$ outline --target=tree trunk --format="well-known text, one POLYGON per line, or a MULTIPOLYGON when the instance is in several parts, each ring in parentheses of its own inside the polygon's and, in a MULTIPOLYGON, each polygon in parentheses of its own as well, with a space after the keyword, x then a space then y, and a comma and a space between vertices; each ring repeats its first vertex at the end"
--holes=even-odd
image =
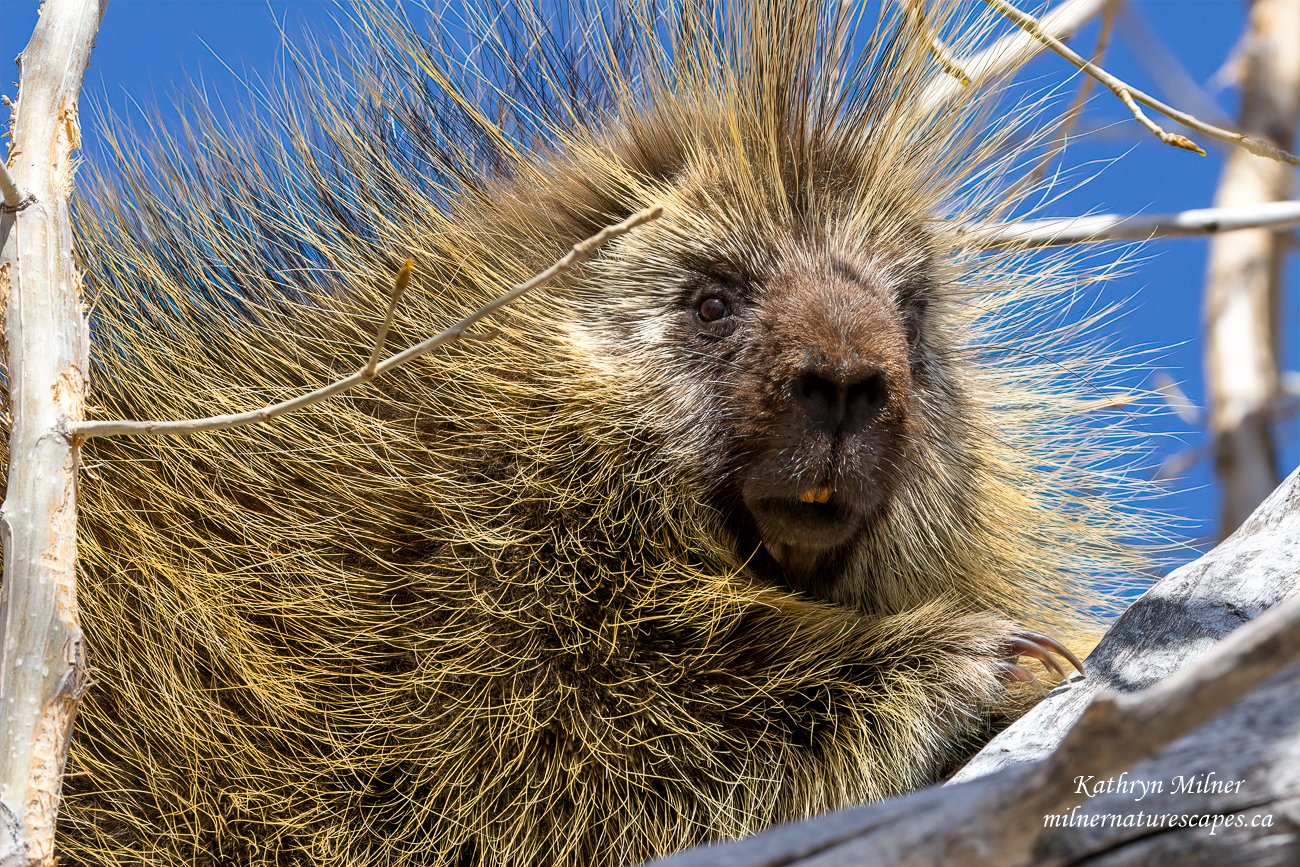
POLYGON ((67 745, 81 687, 81 636, 75 600, 77 447, 66 426, 83 417, 89 340, 80 297, 81 278, 73 259, 69 197, 78 138, 77 98, 106 0, 46 0, 33 36, 20 58, 20 86, 8 162, 9 172, 26 201, 9 202, 0 218, 0 297, 5 299, 11 422, 9 479, 0 519, 4 551, 4 579, 0 594, 0 866, 55 864, 54 830, 67 745))
MULTIPOLYGON (((1235 529, 1277 484, 1276 449, 1271 427, 1280 398, 1278 348, 1282 259, 1288 236, 1256 229, 1221 235, 1211 242, 1205 300, 1206 355, 1205 362, 1216 470, 1221 492, 1221 537, 1235 529)), ((1242 102, 1240 124, 1242 131, 1271 140, 1289 151, 1300 119, 1300 0, 1253 0, 1240 58, 1242 102)), ((1235 148, 1228 153, 1215 204, 1221 206, 1241 206, 1291 198, 1294 168, 1235 148)))

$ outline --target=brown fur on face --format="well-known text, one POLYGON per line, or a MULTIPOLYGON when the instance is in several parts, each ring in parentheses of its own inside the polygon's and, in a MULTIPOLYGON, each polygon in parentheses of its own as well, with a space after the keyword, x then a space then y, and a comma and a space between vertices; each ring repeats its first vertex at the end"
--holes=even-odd
POLYGON ((705 345, 701 360, 727 367, 720 399, 729 409, 711 416, 726 425, 728 474, 713 493, 744 555, 755 553, 759 569, 786 585, 819 595, 817 585, 833 579, 836 564, 905 481, 915 429, 914 356, 919 350, 919 300, 901 295, 897 276, 880 255, 857 256, 857 264, 840 255, 804 250, 778 265, 766 279, 745 281, 710 279, 693 297, 679 335, 684 345, 705 345), (700 319, 701 302, 719 299, 730 312, 713 324, 700 319))
POLYGON ((805 584, 816 565, 852 543, 902 482, 913 425, 913 377, 905 317, 891 285, 868 265, 865 273, 835 255, 797 263, 771 281, 755 307, 754 336, 745 353, 745 369, 732 396, 741 411, 736 431, 747 459, 735 481, 742 504, 766 550, 797 584, 805 584))
MULTIPOLYGON (((643 151, 622 143, 619 151, 657 184, 649 196, 668 205, 668 215, 602 265, 570 333, 592 366, 645 399, 647 426, 661 436, 670 467, 682 473, 683 485, 719 517, 722 543, 762 581, 825 601, 849 602, 866 580, 860 562, 866 535, 882 526, 891 504, 912 480, 931 471, 927 454, 957 404, 942 250, 923 214, 902 209, 865 220, 860 212, 866 168, 852 157, 847 142, 833 136, 781 164, 774 176, 755 178, 742 169, 761 158, 748 152, 735 164, 714 159, 731 146, 713 118, 700 116, 691 125, 718 138, 716 148, 674 153, 667 163, 641 162, 643 151)), ((574 179, 574 200, 587 181, 574 179)))

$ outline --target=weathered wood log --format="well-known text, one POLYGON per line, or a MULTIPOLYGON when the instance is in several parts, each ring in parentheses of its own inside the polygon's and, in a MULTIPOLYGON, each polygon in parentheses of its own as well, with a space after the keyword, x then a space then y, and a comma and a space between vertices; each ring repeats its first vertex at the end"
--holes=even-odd
POLYGON ((65 426, 83 417, 89 342, 80 293, 81 278, 73 257, 69 198, 79 133, 76 101, 106 0, 46 0, 33 36, 20 57, 21 77, 7 163, 11 179, 0 214, 0 298, 5 299, 9 391, 12 420, 8 481, 0 522, 4 553, 4 581, 0 593, 0 866, 13 867, 54 864, 54 830, 65 758, 81 685, 81 631, 77 616, 75 590, 78 448, 65 426))
POLYGON ((989 744, 950 784, 896 799, 780 827, 739 842, 692 850, 658 863, 660 867, 840 867, 870 865, 1137 865, 1178 862, 1179 867, 1300 864, 1300 670, 1296 621, 1300 606, 1300 472, 1296 471, 1228 540, 1200 559, 1170 574, 1118 619, 1088 660, 1089 676, 1073 678, 989 744), (1245 691, 1245 697, 1205 726, 1200 724, 1245 691), (1117 758, 1150 755, 1131 767, 1117 758), (1173 691, 1188 699, 1181 706, 1168 702, 1173 691), (1246 629, 1237 630, 1271 608, 1278 608, 1246 629), (1268 642, 1252 643, 1265 632, 1274 633, 1268 642))

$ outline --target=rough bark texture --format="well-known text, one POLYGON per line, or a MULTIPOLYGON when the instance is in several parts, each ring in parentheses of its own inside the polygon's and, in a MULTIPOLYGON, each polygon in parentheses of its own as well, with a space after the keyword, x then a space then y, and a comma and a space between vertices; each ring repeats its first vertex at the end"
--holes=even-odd
POLYGON ((1255 647, 1252 661, 1227 670, 1206 667, 1224 656, 1200 661, 1222 639, 1263 612, 1291 599, 1292 604, 1274 614, 1295 613, 1300 587, 1300 472, 1295 472, 1234 535, 1209 554, 1169 575, 1118 619, 1088 661, 1089 677, 1071 679, 984 749, 948 786, 779 828, 733 844, 693 850, 662 862, 659 867, 739 867, 883 865, 1137 865, 1176 863, 1181 867, 1300 864, 1300 721, 1295 698, 1300 691, 1300 663, 1278 664, 1295 653, 1294 629, 1284 631, 1285 653, 1275 644, 1255 647), (1209 696, 1220 682, 1225 693, 1244 686, 1229 680, 1262 672, 1264 664, 1275 672, 1225 713, 1179 738, 1125 772, 1089 773, 1112 754, 1133 753, 1135 736, 1121 723, 1145 720, 1138 732, 1199 722, 1158 711, 1171 686, 1198 672, 1212 676, 1190 695, 1209 696), (1072 730, 1091 702, 1087 730, 1072 730), (1047 814, 1062 816, 1059 825, 1048 827, 1047 814))
POLYGON ((8 163, 14 182, 35 199, 20 211, 0 215, 0 296, 7 299, 8 372, 12 418, 9 481, 0 521, 4 551, 4 581, 0 596, 0 866, 54 864, 54 829, 67 744, 80 690, 81 635, 75 601, 77 447, 63 431, 69 421, 82 419, 89 342, 80 297, 80 276, 74 264, 68 199, 72 185, 72 154, 78 146, 77 98, 105 1, 47 0, 32 38, 20 58, 21 79, 8 163))
POLYGON ((1087 661, 1088 677, 1074 677, 991 742, 954 778, 955 782, 983 776, 1008 765, 1031 761, 1049 753, 1095 695, 1104 689, 1126 694, 1150 687, 1204 654, 1210 647, 1244 623, 1300 591, 1300 474, 1298 470, 1231 537, 1200 559, 1171 573, 1133 604, 1115 623, 1087 661))
MULTIPOLYGON (((1206 372, 1211 408, 1210 425, 1215 441, 1215 466, 1222 494, 1221 527, 1223 536, 1232 531, 1277 484, 1276 452, 1271 427, 1279 397, 1278 331, 1282 256, 1287 246, 1287 236, 1260 230, 1221 235, 1211 243, 1205 299, 1206 372)), ((1290 151, 1300 114, 1300 3, 1295 0, 1254 0, 1240 59, 1242 100, 1240 123, 1241 131, 1269 139, 1290 151)), ((1228 153, 1216 200, 1218 207, 1240 206, 1290 198, 1294 177, 1293 167, 1236 149, 1228 153)))

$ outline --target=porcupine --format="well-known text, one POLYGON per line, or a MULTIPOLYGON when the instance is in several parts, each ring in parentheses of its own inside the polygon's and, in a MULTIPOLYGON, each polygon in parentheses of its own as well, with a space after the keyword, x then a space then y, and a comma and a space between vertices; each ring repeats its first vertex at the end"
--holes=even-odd
MULTIPOLYGON (((77 238, 93 306, 97 416, 178 419, 280 399, 352 371, 367 358, 397 265, 409 255, 418 270, 396 310, 388 346, 407 346, 528 276, 598 228, 658 202, 665 214, 494 319, 492 333, 450 345, 356 391, 274 423, 191 437, 92 440, 86 454, 80 588, 93 677, 72 747, 59 840, 66 860, 78 864, 623 864, 932 782, 996 721, 1028 701, 1012 676, 1055 637, 1072 644, 1093 628, 1091 577, 1125 568, 1125 520, 1103 497, 1091 426, 1081 421, 1080 373, 1051 363, 1044 337, 1013 328, 1070 285, 1065 263, 970 249, 970 228, 1007 210, 1004 182, 1025 117, 992 114, 988 89, 939 107, 925 102, 926 86, 946 74, 913 22, 886 14, 864 39, 841 5, 808 0, 738 0, 583 9, 584 23, 567 32, 527 6, 492 10, 473 64, 378 5, 361 8, 344 72, 299 54, 300 81, 239 135, 208 113, 149 153, 117 140, 117 170, 82 198, 77 238)), ((946 4, 928 22, 962 50, 982 27, 946 4)))

